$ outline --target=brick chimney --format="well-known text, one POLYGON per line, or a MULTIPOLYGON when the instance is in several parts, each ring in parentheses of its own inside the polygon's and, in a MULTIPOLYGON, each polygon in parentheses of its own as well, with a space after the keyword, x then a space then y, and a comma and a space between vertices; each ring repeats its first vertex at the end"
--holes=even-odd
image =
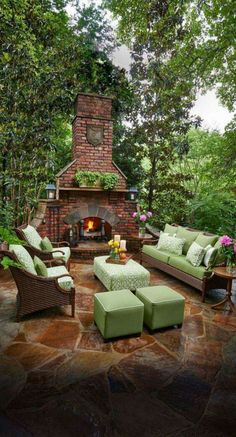
POLYGON ((86 169, 96 171, 109 171, 114 170, 112 163, 112 123, 111 119, 112 103, 112 98, 90 94, 78 93, 75 103, 76 115, 73 122, 73 158, 83 162, 83 168, 86 169))

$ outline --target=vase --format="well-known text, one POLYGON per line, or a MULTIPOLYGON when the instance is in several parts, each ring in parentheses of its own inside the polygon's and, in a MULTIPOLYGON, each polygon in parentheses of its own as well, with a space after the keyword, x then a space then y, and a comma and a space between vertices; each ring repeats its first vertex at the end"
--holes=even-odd
POLYGON ((145 236, 145 227, 139 227, 139 236, 140 238, 144 238, 145 236))
POLYGON ((235 263, 231 260, 227 259, 226 264, 226 271, 231 274, 235 274, 236 272, 236 267, 235 263))

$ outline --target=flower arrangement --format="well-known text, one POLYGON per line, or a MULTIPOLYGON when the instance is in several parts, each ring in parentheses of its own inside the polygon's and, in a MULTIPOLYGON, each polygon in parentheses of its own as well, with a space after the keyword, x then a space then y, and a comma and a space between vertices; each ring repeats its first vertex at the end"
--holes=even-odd
POLYGON ((120 240, 120 236, 118 235, 116 236, 108 242, 108 244, 110 248, 110 257, 118 260, 119 258, 122 259, 126 258, 126 253, 125 255, 126 249, 126 240, 120 240))
POLYGON ((152 216, 152 212, 143 210, 144 211, 135 212, 131 215, 134 219, 139 225, 139 236, 141 237, 145 236, 145 228, 147 223, 148 223, 152 216))
POLYGON ((221 245, 220 252, 223 253, 226 259, 226 265, 229 266, 235 266, 236 262, 236 244, 232 238, 227 235, 223 235, 225 236, 220 237, 219 241, 221 245))

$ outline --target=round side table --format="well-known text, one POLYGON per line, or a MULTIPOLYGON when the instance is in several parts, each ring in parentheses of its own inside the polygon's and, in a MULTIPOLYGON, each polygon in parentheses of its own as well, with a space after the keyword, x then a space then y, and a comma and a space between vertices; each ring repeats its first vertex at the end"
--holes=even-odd
POLYGON ((210 308, 217 309, 222 305, 228 303, 232 311, 236 312, 236 309, 234 304, 231 299, 232 291, 232 283, 233 279, 236 279, 236 270, 232 272, 227 271, 227 267, 217 267, 213 269, 214 274, 217 276, 227 279, 227 282, 226 295, 224 299, 218 303, 211 306, 213 307, 210 308))

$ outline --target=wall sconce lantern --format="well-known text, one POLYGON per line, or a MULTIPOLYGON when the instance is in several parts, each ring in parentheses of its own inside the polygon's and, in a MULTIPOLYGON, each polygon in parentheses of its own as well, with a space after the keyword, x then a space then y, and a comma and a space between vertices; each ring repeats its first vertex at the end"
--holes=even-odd
POLYGON ((136 200, 137 202, 138 191, 136 187, 132 187, 130 188, 129 189, 129 196, 130 200, 135 202, 136 200))
POLYGON ((55 184, 47 184, 46 188, 47 198, 47 199, 52 200, 56 198, 56 188, 55 184))

